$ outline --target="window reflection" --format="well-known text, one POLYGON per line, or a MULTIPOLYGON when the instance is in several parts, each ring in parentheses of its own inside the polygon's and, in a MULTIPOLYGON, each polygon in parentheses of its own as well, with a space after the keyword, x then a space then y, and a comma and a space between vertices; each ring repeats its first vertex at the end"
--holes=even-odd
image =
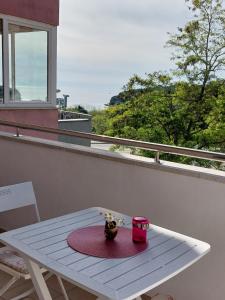
POLYGON ((48 32, 13 24, 9 24, 9 64, 10 86, 10 101, 47 101, 48 71, 48 32))

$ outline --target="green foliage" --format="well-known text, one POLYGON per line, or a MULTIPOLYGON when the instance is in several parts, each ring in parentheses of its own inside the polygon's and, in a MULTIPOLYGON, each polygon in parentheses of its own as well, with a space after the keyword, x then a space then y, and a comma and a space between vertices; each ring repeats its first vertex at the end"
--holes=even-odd
POLYGON ((94 110, 89 113, 92 115, 92 131, 97 134, 101 135, 106 134, 107 131, 109 127, 108 120, 106 115, 105 110, 94 110))
MULTIPOLYGON (((193 19, 182 28, 178 28, 178 33, 171 35, 167 45, 175 50, 172 59, 176 61, 177 69, 170 74, 161 72, 148 73, 144 79, 135 74, 128 82, 119 96, 125 101, 119 105, 111 106, 105 110, 98 113, 94 118, 94 129, 96 133, 150 142, 180 146, 198 149, 216 151, 225 151, 225 82, 217 76, 225 66, 225 11, 222 4, 222 0, 186 0, 189 10, 194 14, 193 19)), ((163 158, 176 161, 209 167, 219 168, 221 164, 201 160, 164 154, 163 158)), ((151 157, 154 153, 144 150, 140 150, 135 153, 151 157)))
MULTIPOLYGON (((151 82, 146 90, 146 92, 129 101, 122 104, 110 107, 105 110, 99 112, 93 117, 94 131, 99 134, 103 134, 137 140, 180 146, 205 150, 217 151, 221 151, 225 150, 225 90, 224 82, 220 80, 212 81, 206 86, 206 94, 204 102, 199 102, 195 100, 199 92, 200 86, 186 82, 179 82, 175 83, 167 75, 163 76, 161 72, 147 75, 151 77, 151 82), (165 81, 165 76, 167 76, 167 80, 165 81)), ((197 160, 192 158, 176 157, 172 155, 164 154, 162 159, 198 165, 211 166, 218 168, 220 164, 197 160)), ((145 150, 140 150, 135 153, 137 154, 151 157, 155 154, 145 150)))

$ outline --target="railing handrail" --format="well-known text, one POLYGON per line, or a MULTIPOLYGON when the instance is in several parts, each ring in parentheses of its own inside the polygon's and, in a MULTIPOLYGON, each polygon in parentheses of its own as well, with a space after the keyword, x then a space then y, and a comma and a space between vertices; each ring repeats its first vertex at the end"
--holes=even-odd
POLYGON ((0 125, 8 126, 9 127, 13 127, 17 129, 17 136, 19 136, 19 132, 18 129, 22 129, 43 132, 52 134, 63 135, 82 138, 97 141, 119 145, 124 146, 135 147, 140 149, 144 149, 156 152, 156 161, 159 162, 159 153, 168 153, 176 155, 192 157, 214 161, 225 162, 225 153, 214 152, 202 150, 174 146, 162 144, 153 143, 142 141, 133 140, 121 138, 105 136, 103 135, 98 135, 91 133, 86 133, 77 131, 67 130, 45 127, 40 126, 31 124, 26 124, 8 121, 0 120, 0 125))

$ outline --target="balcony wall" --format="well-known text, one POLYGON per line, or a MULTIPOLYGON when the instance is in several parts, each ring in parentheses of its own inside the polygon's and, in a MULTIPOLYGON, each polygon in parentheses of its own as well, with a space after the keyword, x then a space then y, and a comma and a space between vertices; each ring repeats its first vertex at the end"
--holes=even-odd
MULTIPOLYGON (((225 291, 224 279, 225 275, 225 241, 224 237, 225 219, 225 177, 223 172, 163 162, 160 166, 148 159, 135 157, 72 145, 23 137, 19 138, 9 136, 9 134, 0 134, 0 186, 32 180, 41 214, 44 219, 56 216, 92 206, 100 206, 105 207, 132 215, 148 215, 153 223, 194 237, 210 243, 212 247, 212 252, 194 265, 156 289, 174 295, 177 300, 206 300, 224 299, 225 291)), ((0 217, 1 227, 12 228, 14 224, 23 224, 28 218, 24 218, 24 212, 22 219, 15 218, 10 215, 0 217)), ((27 217, 31 213, 26 213, 27 217)))
MULTIPOLYGON (((36 109, 28 108, 9 108, 11 109, 4 108, 0 108, 0 119, 4 121, 9 121, 26 124, 35 125, 46 127, 54 128, 58 129, 58 109, 54 108, 48 109, 34 108, 36 109)), ((48 139, 53 139, 57 140, 57 136, 47 133, 40 132, 29 130, 20 130, 20 134, 25 135, 48 139)), ((16 129, 5 126, 0 126, 0 131, 16 133, 16 129)))

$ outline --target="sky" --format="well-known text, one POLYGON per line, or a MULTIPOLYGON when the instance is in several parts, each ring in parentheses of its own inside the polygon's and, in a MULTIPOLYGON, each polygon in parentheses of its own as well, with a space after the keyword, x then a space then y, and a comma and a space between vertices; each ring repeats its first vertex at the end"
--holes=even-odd
POLYGON ((168 37, 167 32, 175 33, 177 28, 185 24, 189 17, 189 13, 184 0, 84 0, 62 0, 60 8, 60 24, 58 32, 58 88, 62 93, 58 95, 66 94, 70 95, 68 106, 80 105, 90 108, 94 107, 101 108, 109 101, 111 97, 118 94, 134 73, 143 76, 147 73, 160 70, 168 70, 174 67, 170 59, 172 50, 164 47, 168 37))

